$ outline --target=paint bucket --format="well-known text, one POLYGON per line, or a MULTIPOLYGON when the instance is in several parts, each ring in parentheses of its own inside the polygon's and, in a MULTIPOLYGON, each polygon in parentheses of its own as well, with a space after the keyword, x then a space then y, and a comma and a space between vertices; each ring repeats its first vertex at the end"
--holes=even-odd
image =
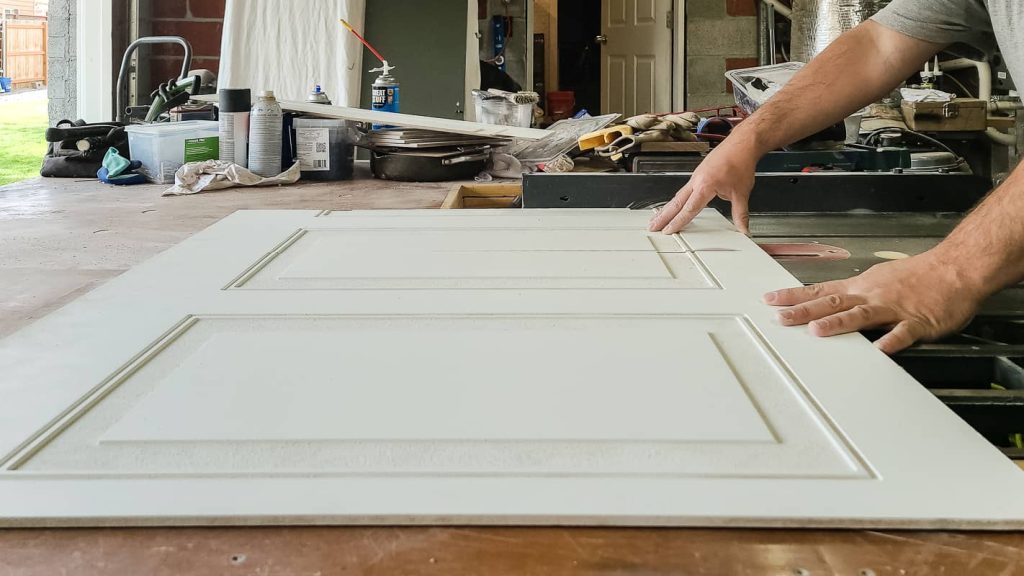
POLYGON ((553 91, 548 93, 548 115, 553 120, 558 120, 568 118, 573 115, 575 104, 575 95, 573 91, 553 91))

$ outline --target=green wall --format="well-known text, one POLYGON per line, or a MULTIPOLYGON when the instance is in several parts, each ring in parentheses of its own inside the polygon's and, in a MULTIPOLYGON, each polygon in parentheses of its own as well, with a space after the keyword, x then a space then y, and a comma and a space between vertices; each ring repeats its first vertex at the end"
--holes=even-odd
MULTIPOLYGON (((464 109, 467 0, 367 0, 364 36, 397 68, 391 72, 400 83, 400 111, 404 113, 463 120, 463 114, 456 113, 456 103, 460 103, 460 111, 464 109)), ((380 65, 375 56, 364 48, 363 59, 364 76, 362 84, 361 107, 369 109, 371 85, 379 74, 365 71, 380 65)))

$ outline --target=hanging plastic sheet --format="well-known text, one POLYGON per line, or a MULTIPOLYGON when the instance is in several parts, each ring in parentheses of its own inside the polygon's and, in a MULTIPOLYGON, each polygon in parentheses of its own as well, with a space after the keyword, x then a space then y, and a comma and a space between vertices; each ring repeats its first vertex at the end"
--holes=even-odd
POLYGON ((280 100, 304 100, 316 84, 320 84, 336 105, 359 107, 363 47, 338 21, 343 18, 359 29, 364 28, 365 0, 262 0, 227 0, 223 31, 221 61, 218 85, 222 88, 250 88, 254 91, 273 90, 280 100))

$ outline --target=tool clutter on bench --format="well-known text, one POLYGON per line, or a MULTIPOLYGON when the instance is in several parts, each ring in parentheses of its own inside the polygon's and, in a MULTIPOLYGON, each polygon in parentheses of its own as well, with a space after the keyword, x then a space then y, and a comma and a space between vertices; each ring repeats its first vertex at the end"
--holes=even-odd
MULTIPOLYGON (((182 163, 187 155, 187 141, 202 137, 201 122, 215 120, 215 110, 209 105, 188 105, 191 97, 211 90, 216 78, 209 70, 191 70, 192 48, 186 39, 174 36, 142 37, 131 43, 124 53, 118 77, 115 98, 115 117, 113 121, 88 123, 84 120, 61 120, 44 133, 49 146, 39 173, 45 177, 98 177, 107 182, 118 184, 138 183, 143 179, 130 177, 138 170, 151 180, 161 181, 160 154, 182 163), (128 77, 133 68, 132 57, 141 45, 174 44, 182 47, 183 53, 180 76, 160 84, 150 95, 151 103, 147 105, 125 105, 128 77), (157 138, 165 130, 181 137, 181 150, 168 151, 157 138), (132 140, 137 143, 133 152, 132 140)), ((192 149, 197 150, 203 147, 192 141, 192 149)), ((207 149, 216 147, 214 143, 206 142, 207 149)))

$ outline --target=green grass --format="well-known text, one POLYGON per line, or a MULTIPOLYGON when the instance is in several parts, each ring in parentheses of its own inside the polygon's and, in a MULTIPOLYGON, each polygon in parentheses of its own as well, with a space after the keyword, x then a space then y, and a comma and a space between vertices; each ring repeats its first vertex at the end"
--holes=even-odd
POLYGON ((0 186, 38 176, 43 157, 47 147, 44 137, 45 130, 48 126, 47 103, 46 98, 5 103, 0 97, 0 186))

